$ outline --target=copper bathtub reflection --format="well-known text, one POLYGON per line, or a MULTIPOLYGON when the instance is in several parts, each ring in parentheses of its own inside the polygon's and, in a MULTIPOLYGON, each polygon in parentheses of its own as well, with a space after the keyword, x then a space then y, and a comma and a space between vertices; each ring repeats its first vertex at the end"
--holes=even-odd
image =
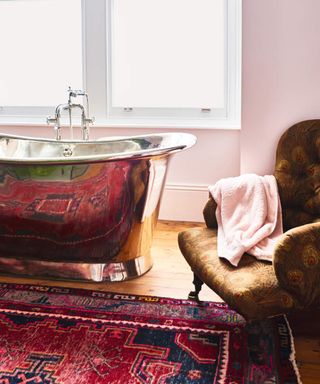
POLYGON ((126 138, 104 139, 88 142, 55 141, 9 136, 0 136, 0 273, 6 273, 42 277, 99 281, 120 281, 139 276, 148 271, 153 266, 150 252, 153 230, 157 220, 169 160, 172 154, 195 144, 195 136, 182 133, 172 133, 126 138))

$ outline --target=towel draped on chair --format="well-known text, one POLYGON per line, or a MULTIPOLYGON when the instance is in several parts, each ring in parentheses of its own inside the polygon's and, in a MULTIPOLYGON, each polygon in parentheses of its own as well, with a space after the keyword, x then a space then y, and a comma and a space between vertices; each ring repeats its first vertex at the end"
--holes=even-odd
POLYGON ((218 256, 228 259, 232 265, 237 266, 243 254, 247 253, 254 256, 258 259, 272 261, 273 251, 278 238, 283 233, 282 224, 282 214, 276 179, 273 175, 260 176, 253 174, 247 174, 237 177, 222 179, 212 186, 209 186, 209 190, 213 198, 217 204, 216 215, 218 226, 218 256))

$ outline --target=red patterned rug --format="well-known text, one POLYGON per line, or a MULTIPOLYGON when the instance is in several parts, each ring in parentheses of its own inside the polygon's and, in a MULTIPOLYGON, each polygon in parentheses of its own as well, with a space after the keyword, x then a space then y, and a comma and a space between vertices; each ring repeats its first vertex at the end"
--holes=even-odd
POLYGON ((104 383, 131 384, 203 384, 207 383, 226 384, 298 383, 293 357, 291 333, 285 318, 280 317, 246 326, 242 317, 221 303, 206 302, 200 305, 191 301, 143 296, 125 295, 86 290, 52 287, 6 284, 0 286, 0 384, 100 384, 104 383))

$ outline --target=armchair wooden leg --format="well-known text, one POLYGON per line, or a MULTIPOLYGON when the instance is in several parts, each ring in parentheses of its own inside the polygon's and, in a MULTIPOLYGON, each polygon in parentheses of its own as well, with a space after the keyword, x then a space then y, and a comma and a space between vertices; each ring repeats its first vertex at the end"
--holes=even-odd
POLYGON ((204 284, 202 280, 194 273, 193 275, 194 275, 193 283, 195 287, 195 290, 190 292, 188 296, 188 299, 193 300, 200 301, 199 298, 199 293, 201 289, 203 284, 204 284))

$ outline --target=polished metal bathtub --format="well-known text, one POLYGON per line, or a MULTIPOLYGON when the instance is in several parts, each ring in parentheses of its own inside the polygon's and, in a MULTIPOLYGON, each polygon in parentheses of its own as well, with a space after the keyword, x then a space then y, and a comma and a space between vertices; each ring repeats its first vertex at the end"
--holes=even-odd
POLYGON ((109 138, 92 141, 60 141, 0 135, 0 273, 5 273, 44 277, 98 281, 119 281, 138 276, 148 271, 152 265, 150 252, 153 230, 156 223, 169 160, 172 154, 192 146, 196 140, 193 135, 184 133, 169 133, 129 137, 109 138))

